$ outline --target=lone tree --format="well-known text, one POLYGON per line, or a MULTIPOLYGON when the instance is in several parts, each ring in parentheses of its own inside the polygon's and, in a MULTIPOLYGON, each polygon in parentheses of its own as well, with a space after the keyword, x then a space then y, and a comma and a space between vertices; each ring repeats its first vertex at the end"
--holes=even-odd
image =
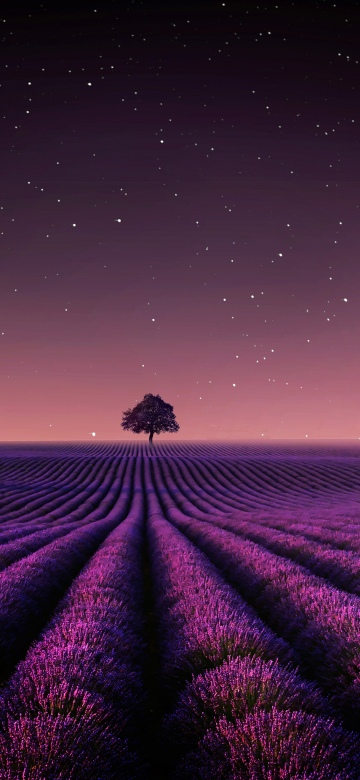
POLYGON ((159 394, 155 395, 149 393, 144 395, 143 400, 136 405, 132 410, 130 408, 123 413, 123 419, 121 425, 125 430, 131 430, 135 433, 145 432, 149 434, 149 442, 152 443, 154 433, 160 434, 162 432, 177 432, 180 426, 176 421, 173 411, 173 406, 163 401, 159 394))

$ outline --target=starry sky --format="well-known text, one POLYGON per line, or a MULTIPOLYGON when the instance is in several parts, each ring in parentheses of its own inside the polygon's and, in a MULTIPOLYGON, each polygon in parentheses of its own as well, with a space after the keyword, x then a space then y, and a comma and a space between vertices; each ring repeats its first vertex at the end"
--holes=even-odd
POLYGON ((357 3, 309 2, 146 2, 82 2, 81 11, 56 2, 18 4, 5 0, 0 11, 1 55, 0 74, 0 326, 1 441, 92 440, 147 440, 121 428, 122 413, 153 392, 172 405, 181 430, 176 434, 162 434, 159 440, 202 439, 358 439, 360 435, 359 379, 360 309, 359 32, 357 3))

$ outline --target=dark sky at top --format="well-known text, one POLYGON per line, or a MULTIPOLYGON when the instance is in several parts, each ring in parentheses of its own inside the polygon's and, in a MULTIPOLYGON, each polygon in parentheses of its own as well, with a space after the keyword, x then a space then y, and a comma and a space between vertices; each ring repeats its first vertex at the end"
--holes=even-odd
POLYGON ((122 412, 151 392, 172 404, 181 430, 162 439, 359 438, 360 232, 359 128, 360 124, 359 8, 356 2, 198 2, 192 3, 92 2, 76 10, 59 3, 2 4, 0 76, 0 328, 1 440, 13 440, 108 439, 135 438, 120 427, 122 412))

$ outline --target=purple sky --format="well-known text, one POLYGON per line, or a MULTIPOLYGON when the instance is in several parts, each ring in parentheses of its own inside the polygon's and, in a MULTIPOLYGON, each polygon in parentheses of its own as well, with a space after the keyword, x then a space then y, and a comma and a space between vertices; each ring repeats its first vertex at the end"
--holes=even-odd
POLYGON ((145 2, 95 2, 84 11, 66 13, 55 3, 26 5, 25 11, 2 8, 0 193, 0 323, 1 441, 92 439, 147 439, 120 428, 122 413, 150 392, 172 404, 180 429, 177 434, 164 434, 161 439, 359 438, 360 261, 359 256, 360 189, 359 108, 360 67, 358 11, 354 2, 215 2, 188 4, 145 2))

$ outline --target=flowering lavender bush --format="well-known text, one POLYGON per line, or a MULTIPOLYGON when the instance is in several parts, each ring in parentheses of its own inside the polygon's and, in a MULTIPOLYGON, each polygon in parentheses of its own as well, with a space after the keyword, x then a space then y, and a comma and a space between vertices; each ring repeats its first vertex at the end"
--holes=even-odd
POLYGON ((157 620, 159 624, 161 646, 160 650, 163 674, 172 693, 188 679, 192 673, 216 666, 227 658, 250 655, 266 658, 280 658, 285 662, 294 659, 287 645, 266 628, 253 611, 222 579, 210 563, 188 540, 160 516, 151 516, 148 523, 148 531, 157 620), (206 599, 201 598, 206 593, 206 599))
POLYGON ((307 568, 314 573, 327 579, 338 587, 360 596, 360 555, 353 551, 333 549, 329 543, 322 543, 308 539, 300 534, 294 535, 282 532, 276 529, 260 526, 254 522, 238 519, 219 518, 213 521, 221 528, 246 537, 264 546, 277 554, 291 559, 307 568))
POLYGON ((164 733, 174 755, 178 756, 196 746, 218 719, 225 718, 228 722, 236 724, 237 720, 243 720, 252 712, 271 711, 275 705, 278 711, 300 711, 330 715, 330 709, 315 686, 303 680, 293 669, 285 668, 276 661, 266 661, 258 657, 246 656, 225 661, 217 667, 192 677, 181 693, 174 709, 164 720, 164 733))
POLYGON ((325 720, 304 712, 280 711, 275 706, 269 711, 256 711, 233 723, 222 717, 206 733, 196 751, 186 757, 173 776, 175 780, 206 780, 213 777, 221 780, 291 780, 348 780, 357 778, 359 769, 358 758, 353 740, 338 726, 331 720, 325 720))
POLYGON ((127 746, 120 741, 118 735, 111 732, 94 712, 92 718, 84 716, 83 723, 75 722, 71 716, 40 714, 34 717, 21 713, 17 719, 8 718, 6 733, 0 733, 0 746, 1 754, 0 763, 2 780, 79 780, 141 780, 146 776, 137 764, 137 757, 131 754, 127 746), (111 755, 113 767, 109 767, 109 754, 111 755))
POLYGON ((225 572, 228 578, 257 608, 266 621, 295 648, 304 671, 318 681, 326 692, 330 694, 348 716, 360 712, 358 695, 360 670, 359 637, 360 600, 334 588, 324 580, 309 573, 303 567, 275 555, 256 544, 238 537, 232 533, 199 521, 189 521, 184 519, 175 521, 211 558, 225 572))

